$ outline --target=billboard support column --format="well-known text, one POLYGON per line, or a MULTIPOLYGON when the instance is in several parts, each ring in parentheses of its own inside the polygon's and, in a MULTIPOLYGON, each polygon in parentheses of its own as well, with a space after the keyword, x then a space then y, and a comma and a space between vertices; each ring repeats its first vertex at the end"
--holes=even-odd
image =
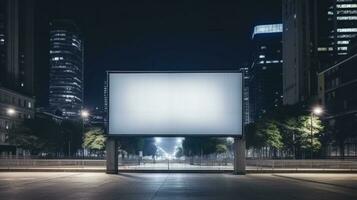
POLYGON ((106 142, 106 173, 109 174, 117 174, 118 172, 118 143, 116 139, 114 138, 109 137, 106 142))
POLYGON ((241 175, 247 174, 246 173, 246 157, 245 152, 246 146, 245 139, 242 137, 235 137, 234 140, 234 174, 241 175))

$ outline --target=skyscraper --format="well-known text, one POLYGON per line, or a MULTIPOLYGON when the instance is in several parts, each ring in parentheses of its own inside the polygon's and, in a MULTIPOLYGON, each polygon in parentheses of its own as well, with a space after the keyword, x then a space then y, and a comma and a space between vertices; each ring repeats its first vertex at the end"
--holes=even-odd
POLYGON ((250 75, 249 80, 249 96, 251 119, 255 121, 263 117, 264 114, 277 108, 282 104, 282 88, 283 90, 282 81, 282 24, 269 24, 267 25, 261 25, 255 26, 252 38, 254 44, 253 57, 253 61, 249 71, 250 75))
POLYGON ((6 73, 6 49, 5 42, 6 36, 5 38, 6 30, 6 1, 2 0, 0 0, 0 85, 1 85, 5 84, 3 83, 5 79, 6 73))
POLYGON ((104 83, 104 91, 103 89, 104 97, 104 107, 103 112, 104 110, 104 115, 103 122, 104 120, 104 125, 107 125, 108 119, 107 120, 108 116, 109 102, 109 98, 107 97, 109 97, 107 80, 105 80, 104 83))
POLYGON ((78 117, 83 104, 83 42, 78 28, 74 22, 69 20, 56 20, 50 23, 50 73, 49 96, 49 102, 51 110, 55 112, 60 112, 65 118, 74 118, 78 117))
POLYGON ((317 0, 283 0, 283 49, 283 96, 284 96, 283 100, 284 104, 292 105, 301 102, 305 102, 309 100, 317 94, 317 72, 318 68, 317 55, 317 46, 318 41, 317 36, 317 30, 318 26, 317 21, 317 0))
POLYGON ((250 115, 252 113, 250 113, 249 88, 249 66, 245 64, 245 65, 240 68, 240 72, 242 73, 244 81, 243 79, 243 111, 244 115, 243 122, 245 126, 251 122, 250 115))
POLYGON ((319 27, 319 33, 320 43, 318 49, 319 54, 319 58, 321 61, 321 70, 325 69, 332 65, 336 63, 344 57, 350 54, 350 50, 357 36, 357 0, 320 0, 319 5, 322 9, 319 21, 321 25, 319 27))
POLYGON ((0 75, 0 86, 2 86, 20 93, 32 96, 33 94, 33 89, 34 51, 34 5, 32 1, 6 0, 0 0, 0 75))
POLYGON ((320 42, 318 50, 320 63, 319 80, 319 99, 327 113, 324 118, 329 130, 336 135, 327 147, 326 156, 356 156, 357 138, 356 126, 357 118, 356 109, 357 95, 353 92, 357 86, 356 82, 357 78, 356 62, 357 54, 356 42, 357 34, 357 0, 320 0, 319 5, 321 5, 326 16, 319 19, 320 24, 319 33, 320 42))
POLYGON ((354 48, 357 35, 357 0, 283 0, 283 22, 284 26, 283 37, 283 58, 284 62, 283 66, 284 80, 284 104, 292 104, 309 101, 314 102, 317 98, 317 73, 328 68, 350 54, 350 49, 354 48))
POLYGON ((21 1, 19 0, 0 0, 0 152, 6 154, 10 152, 14 153, 16 147, 8 144, 8 138, 9 130, 25 119, 34 118, 34 104, 33 91, 34 49, 34 5, 32 0, 21 1))
POLYGON ((329 7, 328 13, 329 17, 328 20, 333 22, 333 26, 330 32, 330 37, 333 41, 335 53, 338 56, 343 56, 348 54, 350 47, 351 42, 357 37, 357 0, 332 0, 331 4, 329 7))

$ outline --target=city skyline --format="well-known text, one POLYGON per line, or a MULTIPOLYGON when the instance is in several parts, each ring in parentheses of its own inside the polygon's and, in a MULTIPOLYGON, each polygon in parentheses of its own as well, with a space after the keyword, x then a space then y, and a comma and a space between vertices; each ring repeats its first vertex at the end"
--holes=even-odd
MULTIPOLYGON (((103 86, 107 70, 160 71, 241 70, 244 74, 244 114, 246 127, 255 126, 270 117, 280 115, 290 106, 302 108, 304 114, 316 106, 324 106, 328 108, 339 107, 335 113, 348 111, 354 113, 353 107, 354 99, 341 98, 346 92, 341 85, 350 84, 342 73, 354 73, 353 69, 346 67, 339 73, 334 73, 342 66, 346 66, 341 59, 353 60, 352 55, 355 50, 354 38, 357 32, 356 24, 357 3, 352 0, 333 0, 326 2, 318 0, 284 0, 277 4, 270 3, 264 8, 264 3, 254 6, 250 3, 223 3, 207 2, 204 7, 197 3, 168 3, 158 2, 140 5, 121 2, 111 4, 111 9, 104 4, 97 7, 82 2, 71 4, 67 1, 52 1, 56 6, 36 1, 28 1, 24 4, 18 0, 1 0, 0 21, 1 73, 2 77, 0 84, 4 88, 1 97, 4 134, 7 135, 9 124, 16 120, 10 117, 16 116, 21 119, 32 118, 35 109, 39 115, 57 116, 82 122, 82 126, 86 118, 98 119, 96 123, 105 118, 106 109, 101 106, 107 106, 108 88, 103 86), (318 77, 319 73, 341 61, 336 68, 318 77), (90 111, 95 111, 95 116, 89 116, 90 111), (246 12, 243 7, 253 7, 246 12), (143 5, 147 5, 149 9, 143 9, 143 5), (244 14, 247 20, 241 20, 244 14), (27 108, 29 113, 21 110, 27 108), (108 11, 102 14, 101 10, 108 11)), ((347 136, 333 140, 344 144, 349 135, 347 130, 335 130, 342 121, 336 114, 323 119, 329 126, 330 136, 340 131, 347 136)))
POLYGON ((348 200, 357 198, 357 92, 357 0, 153 0, 107 0, 99 1, 77 0, 0 0, 0 199, 206 199, 306 199, 348 200))
MULTIPOLYGON (((38 41, 42 41, 49 37, 47 32, 49 20, 60 19, 70 19, 77 23, 83 34, 85 44, 84 51, 84 75, 85 79, 84 98, 87 106, 93 108, 103 106, 103 99, 98 96, 103 93, 103 84, 106 70, 127 69, 162 69, 166 68, 173 69, 180 69, 199 68, 205 66, 220 66, 239 68, 244 62, 249 62, 252 30, 255 24, 277 23, 281 22, 281 2, 277 1, 273 3, 262 2, 253 9, 246 9, 253 6, 254 2, 226 2, 222 4, 214 1, 180 2, 165 3, 160 1, 147 3, 143 2, 139 4, 117 1, 108 1, 108 4, 102 4, 92 7, 92 3, 79 1, 68 3, 68 1, 51 1, 52 3, 41 2, 37 4, 37 13, 38 41)), ((44 49, 48 48, 46 42, 42 42, 38 55, 38 62, 41 79, 37 79, 37 91, 40 95, 37 99, 38 105, 46 105, 47 88, 42 85, 48 84, 48 65, 42 55, 47 55, 44 49)))

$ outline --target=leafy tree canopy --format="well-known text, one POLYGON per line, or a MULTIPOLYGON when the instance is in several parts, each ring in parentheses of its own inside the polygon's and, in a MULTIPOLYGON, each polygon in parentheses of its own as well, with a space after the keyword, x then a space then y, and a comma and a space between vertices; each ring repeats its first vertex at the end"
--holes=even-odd
POLYGON ((104 131, 102 128, 96 127, 92 127, 94 128, 91 128, 84 134, 83 143, 82 147, 87 149, 94 150, 104 150, 105 148, 105 144, 106 138, 104 135, 104 131))

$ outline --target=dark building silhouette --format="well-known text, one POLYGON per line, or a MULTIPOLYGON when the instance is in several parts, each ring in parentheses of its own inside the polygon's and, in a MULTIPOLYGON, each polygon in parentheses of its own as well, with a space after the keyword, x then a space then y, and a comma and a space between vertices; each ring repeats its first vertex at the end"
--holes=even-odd
POLYGON ((319 96, 320 102, 324 107, 325 112, 324 117, 328 125, 329 135, 331 135, 333 139, 329 145, 326 152, 328 156, 357 156, 357 93, 356 95, 357 87, 357 53, 356 53, 343 60, 323 71, 319 73, 319 96))
POLYGON ((306 102, 315 103, 317 99, 317 73, 335 64, 349 55, 357 36, 357 0, 283 0, 283 22, 284 26, 283 35, 283 58, 284 62, 283 66, 284 80, 284 104, 292 105, 297 103, 306 102))
POLYGON ((250 80, 249 71, 249 66, 246 64, 240 68, 240 72, 242 73, 243 79, 243 117, 243 121, 244 125, 251 123, 251 119, 250 114, 251 116, 250 109, 249 92, 249 78, 250 80))
POLYGON ((317 21, 318 17, 317 11, 319 6, 317 0, 283 0, 283 10, 282 14, 283 18, 283 61, 284 59, 283 68, 283 100, 284 104, 291 105, 302 102, 306 102, 317 96, 317 72, 319 67, 317 57, 318 38, 317 35, 318 25, 317 21))
POLYGON ((33 95, 33 89, 34 51, 34 6, 33 1, 7 0, 0 0, 0 75, 0 86, 31 96, 33 95))
POLYGON ((50 67, 49 99, 49 103, 50 107, 53 112, 61 112, 63 117, 68 118, 74 118, 79 117, 80 111, 82 109, 83 101, 83 57, 83 42, 78 27, 73 21, 67 20, 56 20, 50 23, 50 67))
POLYGON ((261 118, 268 112, 272 112, 282 104, 282 88, 283 90, 282 81, 282 63, 283 65, 282 56, 282 24, 270 24, 268 25, 260 25, 255 27, 252 38, 254 44, 253 57, 253 62, 249 70, 250 77, 249 78, 249 99, 250 105, 251 121, 255 121, 261 118))
POLYGON ((9 130, 25 119, 34 118, 34 108, 35 100, 33 96, 34 74, 34 53, 35 49, 34 44, 34 4, 32 0, 21 1, 19 0, 0 0, 0 154, 16 153, 16 147, 8 144, 8 138, 9 130))

